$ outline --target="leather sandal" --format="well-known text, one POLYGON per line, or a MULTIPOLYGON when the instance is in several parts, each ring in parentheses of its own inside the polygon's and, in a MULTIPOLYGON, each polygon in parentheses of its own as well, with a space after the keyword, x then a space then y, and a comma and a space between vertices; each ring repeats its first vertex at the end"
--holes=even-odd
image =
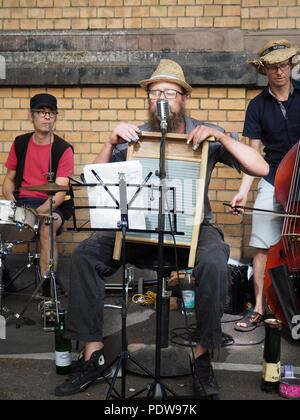
POLYGON ((248 332, 254 330, 263 320, 263 315, 257 312, 248 312, 240 321, 236 322, 234 329, 238 331, 244 332, 248 332))

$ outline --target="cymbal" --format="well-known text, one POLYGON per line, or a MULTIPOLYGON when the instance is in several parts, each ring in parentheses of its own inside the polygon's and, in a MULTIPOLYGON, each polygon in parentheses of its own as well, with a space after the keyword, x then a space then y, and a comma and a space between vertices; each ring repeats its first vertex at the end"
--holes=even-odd
POLYGON ((59 192, 67 192, 71 189, 69 188, 71 187, 63 185, 59 185, 53 182, 52 183, 48 183, 40 185, 35 186, 23 187, 19 188, 29 191, 33 191, 40 192, 51 195, 51 194, 59 192))

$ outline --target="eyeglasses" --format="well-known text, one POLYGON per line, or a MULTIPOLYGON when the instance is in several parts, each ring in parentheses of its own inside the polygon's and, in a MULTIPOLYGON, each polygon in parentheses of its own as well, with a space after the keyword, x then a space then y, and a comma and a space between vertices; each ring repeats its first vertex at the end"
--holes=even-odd
POLYGON ((162 94, 163 94, 166 99, 174 99, 178 96, 176 95, 179 94, 183 96, 185 96, 185 94, 181 92, 174 89, 166 89, 164 90, 150 90, 148 91, 148 95, 150 99, 156 99, 160 98, 162 94))
POLYGON ((290 62, 285 62, 283 63, 271 65, 266 65, 266 69, 270 72, 272 73, 276 73, 278 70, 279 69, 284 72, 288 70, 289 67, 290 69, 290 62))
POLYGON ((44 118, 46 116, 50 116, 48 117, 52 119, 55 118, 58 113, 59 112, 53 111, 49 111, 39 110, 33 109, 32 111, 37 113, 40 116, 38 117, 44 118))

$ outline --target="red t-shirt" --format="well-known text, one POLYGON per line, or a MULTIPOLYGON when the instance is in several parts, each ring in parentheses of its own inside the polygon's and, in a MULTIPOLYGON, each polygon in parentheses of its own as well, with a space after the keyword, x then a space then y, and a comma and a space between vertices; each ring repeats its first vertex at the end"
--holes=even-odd
MULTIPOLYGON (((50 151, 50 144, 40 145, 34 143, 32 136, 29 142, 26 157, 23 178, 21 185, 22 187, 37 185, 42 185, 48 182, 47 173, 49 171, 50 151)), ((59 162, 58 168, 56 176, 59 177, 64 177, 73 176, 74 166, 74 154, 70 146, 63 154, 59 162)), ((18 163, 15 148, 15 143, 13 143, 6 163, 5 168, 16 171, 18 163)), ((33 197, 47 199, 47 195, 39 192, 20 190, 20 198, 33 197)))

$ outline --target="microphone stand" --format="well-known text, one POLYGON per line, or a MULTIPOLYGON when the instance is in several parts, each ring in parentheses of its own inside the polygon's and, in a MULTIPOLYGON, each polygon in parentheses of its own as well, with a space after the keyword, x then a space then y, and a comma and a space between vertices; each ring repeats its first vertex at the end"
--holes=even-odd
MULTIPOLYGON (((127 192, 127 185, 125 175, 124 173, 119 173, 119 194, 120 198, 118 204, 121 215, 121 219, 118 223, 118 229, 120 229, 122 233, 122 304, 121 311, 122 327, 121 352, 113 362, 106 368, 106 373, 116 363, 116 367, 111 382, 107 379, 106 380, 109 384, 109 389, 106 396, 106 400, 115 399, 119 398, 125 401, 126 397, 126 375, 127 361, 129 360, 141 370, 149 376, 154 377, 151 372, 132 357, 128 350, 127 335, 127 330, 128 294, 129 280, 126 275, 126 234, 129 227, 128 211, 127 192), (115 385, 120 369, 121 369, 121 391, 120 393, 116 390, 115 385)), ((130 396, 130 400, 145 392, 149 388, 145 388, 130 396)), ((105 184, 101 180, 100 184, 107 190, 108 190, 105 184)), ((108 192, 114 199, 116 201, 112 193, 108 192)))
POLYGON ((175 396, 176 395, 161 382, 161 360, 162 338, 162 303, 163 281, 164 253, 164 242, 165 220, 165 204, 166 182, 165 155, 165 147, 167 128, 167 121, 163 118, 160 125, 161 131, 160 153, 159 164, 159 169, 156 173, 160 180, 160 185, 159 189, 160 193, 159 200, 158 227, 158 268, 157 272, 158 280, 158 284, 156 304, 156 339, 155 362, 155 382, 149 386, 148 398, 153 400, 164 399, 167 397, 166 389, 175 396))

